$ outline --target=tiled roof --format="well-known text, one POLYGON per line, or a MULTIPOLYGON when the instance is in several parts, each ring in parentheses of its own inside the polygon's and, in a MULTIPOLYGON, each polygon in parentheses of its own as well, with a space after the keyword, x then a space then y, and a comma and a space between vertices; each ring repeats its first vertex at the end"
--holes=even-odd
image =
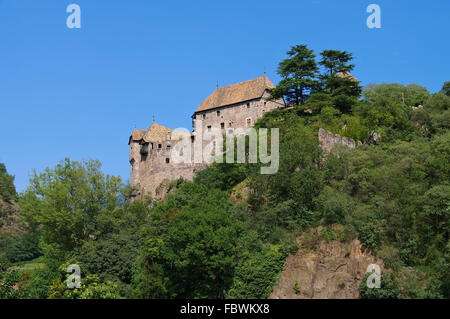
POLYGON ((152 123, 152 124, 148 129, 144 136, 143 135, 143 140, 148 143, 149 142, 161 142, 167 139, 167 134, 172 132, 173 130, 163 126, 156 123, 152 123))
POLYGON ((195 112, 195 113, 220 107, 234 104, 262 97, 265 90, 274 88, 275 86, 265 75, 254 79, 238 83, 224 87, 218 88, 206 99, 202 102, 195 112))
POLYGON ((359 82, 358 79, 357 79, 348 72, 338 72, 336 75, 337 77, 344 78, 352 80, 356 82, 359 82))

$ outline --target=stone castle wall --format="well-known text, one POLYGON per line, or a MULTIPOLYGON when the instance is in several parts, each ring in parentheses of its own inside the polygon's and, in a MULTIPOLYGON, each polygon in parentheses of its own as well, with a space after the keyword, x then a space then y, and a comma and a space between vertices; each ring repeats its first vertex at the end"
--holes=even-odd
POLYGON ((240 128, 245 129, 253 126, 256 121, 264 115, 264 113, 275 109, 284 107, 285 105, 283 100, 270 101, 266 101, 270 94, 270 93, 266 91, 261 98, 251 100, 228 106, 203 111, 196 113, 193 117, 193 126, 195 131, 197 129, 196 125, 201 119, 203 132, 207 132, 209 125, 213 128, 222 129, 221 125, 223 122, 223 130, 228 133, 230 130, 234 131, 234 129, 240 128))
POLYGON ((171 157, 171 152, 177 141, 173 140, 165 140, 165 141, 149 143, 147 156, 140 153, 144 145, 138 141, 130 141, 130 153, 129 157, 130 163, 130 184, 133 189, 139 190, 141 194, 148 194, 154 198, 161 198, 165 195, 158 192, 158 188, 161 184, 182 178, 186 180, 193 180, 195 169, 200 169, 204 166, 200 164, 174 163, 171 157))
MULTIPOLYGON (((191 163, 174 163, 171 158, 171 153, 177 142, 176 138, 168 134, 166 139, 162 141, 148 143, 148 155, 141 154, 141 151, 145 144, 142 140, 136 140, 130 139, 130 151, 129 155, 130 167, 130 185, 135 190, 134 197, 148 194, 153 198, 161 199, 165 197, 163 185, 167 186, 169 182, 181 178, 188 180, 192 180, 196 171, 205 168, 207 163, 194 163, 194 140, 199 136, 195 135, 189 137, 192 148, 191 163)), ((271 101, 266 101, 270 94, 267 90, 261 98, 255 99, 232 105, 200 112, 196 113, 193 117, 193 122, 194 132, 198 131, 194 124, 201 122, 195 119, 202 120, 202 134, 208 133, 208 127, 216 129, 222 129, 221 123, 223 123, 222 133, 231 134, 230 130, 234 133, 236 129, 245 129, 253 126, 258 119, 262 117, 264 113, 279 108, 283 108, 285 105, 283 100, 271 101)), ((202 140, 203 152, 208 143, 207 141, 202 140)))

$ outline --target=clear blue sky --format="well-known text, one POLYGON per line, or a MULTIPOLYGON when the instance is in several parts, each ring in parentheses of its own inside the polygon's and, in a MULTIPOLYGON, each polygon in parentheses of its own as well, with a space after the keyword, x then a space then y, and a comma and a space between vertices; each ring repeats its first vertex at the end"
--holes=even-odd
POLYGON ((127 141, 133 128, 148 128, 154 114, 157 122, 171 128, 184 127, 191 129, 190 117, 198 105, 215 89, 217 80, 221 86, 261 76, 265 70, 274 83, 279 81, 276 71, 278 63, 293 44, 306 44, 318 53, 324 49, 346 50, 354 53, 356 68, 353 74, 365 84, 385 82, 414 83, 426 86, 432 92, 438 91, 445 80, 450 80, 449 0, 410 1, 400 0, 339 0, 220 1, 92 0, 0 0, 0 159, 15 176, 18 190, 25 189, 33 169, 40 171, 66 157, 76 160, 100 159, 107 174, 121 175, 127 181, 129 172, 127 141), (66 6, 75 2, 82 8, 82 28, 78 30, 66 28, 66 6), (368 15, 365 8, 371 3, 378 3, 382 10, 382 29, 368 29, 365 22, 368 15))

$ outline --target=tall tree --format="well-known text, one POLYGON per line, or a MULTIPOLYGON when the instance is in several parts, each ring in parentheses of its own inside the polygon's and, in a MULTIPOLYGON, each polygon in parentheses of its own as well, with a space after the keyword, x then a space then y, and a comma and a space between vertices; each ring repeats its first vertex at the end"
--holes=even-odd
POLYGON ((287 52, 288 58, 279 63, 278 74, 283 78, 272 92, 270 99, 278 99, 283 97, 287 103, 303 104, 306 100, 311 92, 318 87, 319 82, 316 79, 318 68, 313 51, 308 49, 306 45, 295 45, 287 52))
POLYGON ((77 162, 66 159, 56 165, 54 169, 47 168, 44 173, 39 174, 35 172, 26 191, 20 196, 19 203, 26 222, 33 228, 42 228, 43 243, 65 252, 70 251, 79 246, 86 240, 97 237, 103 233, 110 223, 108 218, 116 210, 120 188, 122 184, 120 178, 103 174, 100 169, 102 164, 98 161, 77 162))
POLYGON ((441 93, 442 93, 450 97, 450 81, 446 81, 448 82, 445 82, 441 91, 441 93))
MULTIPOLYGON (((325 50, 320 53, 322 58, 319 64, 325 68, 324 73, 320 76, 322 89, 326 92, 331 94, 334 96, 342 95, 353 96, 360 96, 362 90, 358 83, 359 82, 348 74, 354 69, 354 65, 349 63, 353 59, 353 55, 347 51, 331 50, 325 50)), ((341 111, 347 112, 348 103, 342 103, 345 105, 341 111)))
POLYGON ((15 199, 17 194, 16 195, 16 190, 14 184, 14 176, 9 175, 4 164, 0 162, 0 196, 6 201, 10 201, 15 199))
POLYGON ((354 65, 348 63, 353 59, 353 55, 349 52, 336 50, 325 50, 321 52, 322 60, 318 63, 326 69, 327 76, 332 76, 340 72, 348 72, 353 71, 354 65))

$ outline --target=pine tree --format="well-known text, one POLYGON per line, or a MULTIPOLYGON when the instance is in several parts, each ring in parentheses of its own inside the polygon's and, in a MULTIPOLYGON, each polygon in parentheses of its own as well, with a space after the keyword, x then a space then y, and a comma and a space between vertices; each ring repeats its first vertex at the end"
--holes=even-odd
POLYGON ((286 54, 290 57, 280 62, 278 69, 278 73, 282 78, 277 87, 272 92, 270 99, 275 99, 284 98, 287 104, 295 103, 296 105, 304 103, 308 97, 310 93, 318 87, 319 81, 316 79, 318 68, 313 51, 308 49, 306 45, 295 45, 286 54))

